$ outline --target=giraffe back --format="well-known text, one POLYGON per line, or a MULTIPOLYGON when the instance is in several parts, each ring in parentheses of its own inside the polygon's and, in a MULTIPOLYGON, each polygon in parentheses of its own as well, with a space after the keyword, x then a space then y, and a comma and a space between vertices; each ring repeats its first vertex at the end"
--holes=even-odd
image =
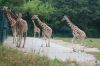
POLYGON ((43 31, 46 37, 49 38, 52 36, 52 30, 49 26, 44 23, 42 24, 41 25, 42 29, 43 27, 43 31))
POLYGON ((86 36, 85 32, 77 27, 75 27, 72 29, 73 34, 76 38, 83 39, 81 38, 86 38, 86 36))
POLYGON ((28 28, 27 22, 21 18, 18 18, 17 20, 18 24, 17 22, 18 27, 20 30, 18 31, 23 32, 27 32, 28 28))

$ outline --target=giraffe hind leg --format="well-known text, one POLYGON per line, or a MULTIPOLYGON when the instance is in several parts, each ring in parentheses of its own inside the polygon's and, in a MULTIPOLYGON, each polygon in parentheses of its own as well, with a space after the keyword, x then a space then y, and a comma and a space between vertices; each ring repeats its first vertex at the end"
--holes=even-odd
POLYGON ((41 47, 43 47, 43 43, 45 39, 44 38, 43 36, 41 47))
POLYGON ((19 39, 20 41, 19 37, 20 37, 18 33, 17 36, 17 43, 16 47, 19 47, 19 39))
POLYGON ((26 41, 27 33, 27 32, 23 35, 24 37, 23 47, 22 47, 23 49, 26 41))
POLYGON ((50 47, 50 37, 48 40, 48 47, 50 47))

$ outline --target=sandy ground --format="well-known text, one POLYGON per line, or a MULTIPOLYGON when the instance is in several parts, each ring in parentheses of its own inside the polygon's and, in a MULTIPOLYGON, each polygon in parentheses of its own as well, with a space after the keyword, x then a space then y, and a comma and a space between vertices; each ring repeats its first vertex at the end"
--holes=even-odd
MULTIPOLYGON (((61 40, 56 40, 52 39, 50 45, 50 47, 45 47, 45 43, 46 42, 43 43, 44 45, 43 47, 40 47, 42 43, 43 40, 38 38, 35 38, 27 37, 26 44, 25 43, 25 48, 17 48, 20 50, 26 53, 28 52, 32 52, 39 53, 41 55, 45 55, 49 57, 51 59, 55 59, 56 58, 60 60, 65 61, 70 60, 71 61, 75 61, 81 65, 82 66, 95 66, 96 62, 95 64, 96 59, 93 55, 85 53, 88 52, 100 52, 100 50, 99 50, 96 48, 89 48, 82 46, 78 44, 73 44, 65 42, 61 40), (76 49, 77 52, 73 52, 73 49, 72 48, 76 49), (83 50, 85 47, 85 52, 81 52, 80 50, 83 50)), ((16 44, 13 44, 12 41, 12 37, 8 37, 8 38, 4 43, 5 45, 13 48, 16 48, 16 44)))

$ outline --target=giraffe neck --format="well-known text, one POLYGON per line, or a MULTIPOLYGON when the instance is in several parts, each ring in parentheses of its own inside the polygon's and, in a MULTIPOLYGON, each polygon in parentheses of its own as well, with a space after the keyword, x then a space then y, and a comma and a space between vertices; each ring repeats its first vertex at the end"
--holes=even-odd
POLYGON ((65 17, 66 20, 68 24, 71 28, 72 30, 75 26, 68 17, 65 17))
POLYGON ((37 27, 34 21, 35 20, 32 20, 34 27, 37 27))
POLYGON ((7 16, 9 21, 12 26, 14 22, 15 22, 13 18, 9 12, 7 12, 7 16))
POLYGON ((39 18, 39 16, 37 20, 42 27, 43 23, 39 18))
POLYGON ((19 17, 17 16, 12 12, 10 10, 9 13, 10 14, 12 18, 17 19, 19 17))

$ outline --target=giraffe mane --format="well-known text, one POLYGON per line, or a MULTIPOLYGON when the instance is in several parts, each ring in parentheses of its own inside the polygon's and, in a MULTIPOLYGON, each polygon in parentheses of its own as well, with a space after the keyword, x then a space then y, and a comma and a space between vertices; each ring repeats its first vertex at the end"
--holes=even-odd
POLYGON ((39 14, 38 17, 41 21, 42 19, 40 15, 39 14))

